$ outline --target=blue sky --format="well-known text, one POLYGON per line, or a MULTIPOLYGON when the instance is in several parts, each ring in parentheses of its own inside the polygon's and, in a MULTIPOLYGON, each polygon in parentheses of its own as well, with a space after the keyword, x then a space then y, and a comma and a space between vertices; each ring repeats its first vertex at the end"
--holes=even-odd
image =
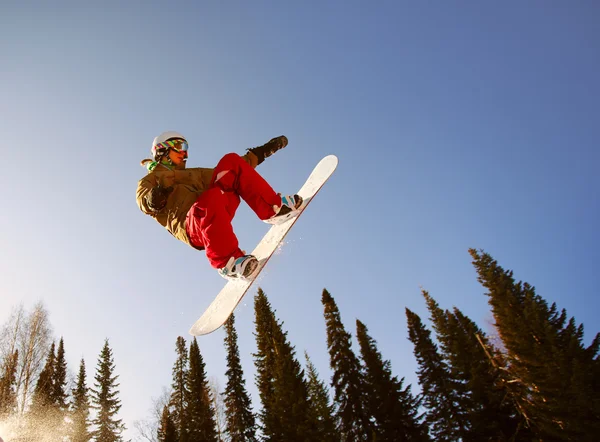
MULTIPOLYGON (((596 2, 398 2, 265 2, 49 2, 6 1, 0 7, 0 127, 4 185, 0 224, 0 324, 19 302, 30 308, 39 299, 47 305, 56 336, 64 336, 70 370, 76 372, 80 358, 85 358, 90 381, 105 337, 110 339, 121 384, 122 416, 128 426, 148 415, 151 402, 170 381, 176 336, 184 335, 224 284, 201 254, 179 242, 137 208, 134 195, 153 137, 167 129, 184 133, 190 142, 189 166, 212 167, 226 152, 241 152, 284 133, 291 144, 258 168, 278 192, 296 191, 320 158, 333 152, 341 159, 338 170, 287 238, 282 252, 271 261, 259 280, 301 357, 306 349, 324 380, 330 376, 320 295, 326 287, 337 302, 348 330, 354 332, 356 318, 365 323, 395 372, 417 387, 412 347, 407 338, 404 307, 428 317, 419 290, 426 289, 445 308, 458 307, 487 330, 492 317, 466 250, 480 247, 586 326, 588 341, 598 330, 599 241, 600 83, 600 8, 596 2)), ((253 297, 256 285, 235 312, 247 384, 257 406, 253 361, 253 297)), ((224 334, 220 331, 198 340, 209 373, 225 385, 224 334)), ((268 228, 242 205, 234 224, 243 248, 252 249, 268 228)))

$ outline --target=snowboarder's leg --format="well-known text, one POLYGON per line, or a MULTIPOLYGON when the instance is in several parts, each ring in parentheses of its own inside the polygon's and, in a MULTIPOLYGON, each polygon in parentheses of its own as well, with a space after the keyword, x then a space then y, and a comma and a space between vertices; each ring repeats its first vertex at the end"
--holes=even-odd
POLYGON ((233 230, 232 221, 240 201, 238 196, 232 192, 224 192, 217 187, 213 187, 201 194, 187 214, 186 225, 188 235, 193 245, 197 247, 205 247, 206 255, 212 267, 218 269, 225 267, 230 259, 245 256, 238 244, 238 240, 233 230))
POLYGON ((217 165, 215 169, 212 181, 212 185, 226 192, 234 192, 242 198, 262 221, 270 218, 276 214, 274 207, 280 207, 282 204, 281 196, 276 193, 263 177, 237 154, 233 153, 224 156, 217 165))

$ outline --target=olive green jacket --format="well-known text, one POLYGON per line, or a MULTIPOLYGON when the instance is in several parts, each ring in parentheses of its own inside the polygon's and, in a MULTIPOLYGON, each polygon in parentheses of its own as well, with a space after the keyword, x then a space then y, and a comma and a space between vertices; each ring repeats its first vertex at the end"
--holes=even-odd
MULTIPOLYGON (((172 170, 160 163, 143 178, 139 180, 136 195, 137 203, 142 212, 153 217, 175 237, 193 248, 186 231, 186 219, 188 211, 202 193, 210 187, 214 168, 192 168, 186 169, 185 166, 172 170), (153 211, 148 207, 147 197, 152 189, 158 185, 165 187, 173 186, 173 190, 169 196, 166 206, 158 212, 153 211)), ((248 152, 242 158, 255 169, 259 161, 252 152, 248 152)))

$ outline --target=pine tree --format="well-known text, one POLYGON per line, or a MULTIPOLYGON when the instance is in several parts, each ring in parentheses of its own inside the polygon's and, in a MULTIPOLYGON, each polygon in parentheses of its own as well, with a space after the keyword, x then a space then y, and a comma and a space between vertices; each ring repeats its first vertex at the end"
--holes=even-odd
POLYGON ((274 323, 270 307, 264 299, 264 294, 259 287, 258 294, 255 298, 255 336, 258 349, 257 353, 253 354, 256 368, 256 383, 261 400, 262 410, 259 414, 260 419, 262 423, 261 427, 267 441, 277 441, 276 435, 281 435, 283 431, 280 424, 276 407, 277 403, 277 399, 274 385, 274 381, 276 374, 276 356, 273 344, 273 333, 274 323))
POLYGON ((225 324, 226 335, 225 340, 225 345, 227 352, 227 368, 226 375, 228 380, 224 394, 225 398, 226 414, 226 430, 231 442, 257 442, 255 418, 251 408, 251 401, 245 385, 237 341, 238 337, 235 328, 235 318, 233 313, 225 324))
POLYGON ((54 405, 62 412, 66 412, 67 406, 66 378, 67 376, 67 365, 65 357, 64 341, 62 337, 61 337, 58 348, 53 372, 52 393, 52 400, 54 405))
POLYGON ((390 361, 384 361, 377 347, 376 342, 368 333, 368 329, 361 321, 357 320, 357 339, 360 346, 366 389, 369 392, 366 403, 373 421, 377 442, 413 441, 418 442, 428 441, 429 437, 425 426, 421 423, 418 409, 420 405, 418 398, 414 397, 410 391, 410 386, 403 388, 404 379, 398 380, 392 373, 390 361))
POLYGON ((168 406, 165 405, 162 414, 157 434, 158 442, 178 442, 177 431, 174 423, 170 414, 168 406))
POLYGON ((56 434, 61 434, 65 432, 66 402, 66 394, 63 389, 66 384, 66 362, 64 356, 64 344, 62 338, 57 352, 54 342, 51 346, 46 361, 45 365, 36 384, 32 398, 32 403, 29 412, 29 422, 38 422, 38 425, 31 425, 29 431, 32 432, 30 436, 35 438, 40 436, 36 433, 41 426, 46 427, 46 431, 50 431, 56 434))
POLYGON ((122 442, 121 433, 126 429, 121 419, 117 419, 117 415, 121 407, 120 401, 118 398, 119 391, 116 389, 120 386, 117 382, 118 376, 114 374, 115 370, 115 366, 112 351, 109 345, 107 338, 99 356, 94 385, 96 388, 91 390, 91 401, 96 412, 96 417, 93 421, 95 429, 92 433, 95 442, 122 442))
POLYGON ((32 401, 25 424, 22 430, 25 437, 34 440, 40 439, 46 435, 58 435, 64 433, 65 419, 64 411, 60 410, 55 401, 54 396, 54 388, 56 365, 56 351, 55 344, 52 343, 46 359, 45 364, 36 383, 32 397, 32 401))
POLYGON ((334 391, 334 400, 337 410, 337 418, 339 422, 339 429, 343 442, 359 442, 372 440, 373 435, 366 405, 366 393, 364 389, 364 382, 359 361, 351 347, 351 336, 344 328, 338 308, 334 300, 327 290, 323 290, 322 301, 327 332, 327 342, 330 358, 330 366, 333 371, 332 384, 334 391))
POLYGON ((314 429, 310 428, 310 418, 308 402, 308 393, 303 371, 295 356, 295 351, 287 339, 287 332, 283 332, 281 323, 276 320, 275 315, 263 291, 259 289, 255 301, 255 314, 256 336, 258 351, 254 356, 257 369, 257 383, 263 406, 261 417, 263 424, 263 433, 266 441, 314 441, 314 429))
POLYGON ((335 409, 329 398, 329 392, 327 387, 324 382, 320 380, 316 369, 305 351, 305 356, 307 368, 307 384, 312 426, 316 429, 317 440, 321 442, 337 442, 341 439, 337 429, 336 422, 334 417, 335 413, 335 409))
POLYGON ((512 271, 505 271, 489 254, 471 249, 470 253, 481 284, 486 288, 496 327, 504 345, 507 362, 507 377, 522 413, 529 421, 537 437, 544 440, 576 440, 580 441, 595 440, 600 432, 600 373, 598 354, 600 346, 600 335, 596 335, 588 347, 583 344, 583 325, 577 325, 574 318, 567 320, 566 310, 559 311, 556 304, 549 305, 542 297, 536 294, 535 288, 527 283, 515 282, 512 271))
POLYGON ((469 432, 463 437, 464 441, 501 440, 531 440, 530 432, 519 426, 524 424, 513 402, 506 398, 510 393, 501 380, 501 361, 497 356, 499 351, 492 346, 484 332, 458 309, 454 308, 453 312, 442 310, 428 292, 423 292, 444 359, 449 365, 451 377, 457 381, 458 406, 465 412, 465 417, 469 423, 469 432))
POLYGON ((188 430, 188 440, 194 441, 213 442, 217 442, 216 421, 215 423, 214 411, 211 405, 210 387, 208 381, 205 370, 205 365, 199 347, 195 338, 190 343, 189 360, 188 387, 187 391, 189 395, 187 402, 188 430))
POLYGON ((465 412, 458 407, 458 383, 451 378, 450 369, 439 353, 437 345, 433 342, 430 331, 426 329, 418 315, 406 308, 406 314, 408 322, 409 339, 414 344, 414 353, 420 368, 417 372, 422 391, 422 395, 427 412, 425 420, 435 441, 456 441, 468 434, 467 422, 465 416, 465 412))
POLYGON ((52 343, 43 369, 36 384, 32 398, 32 404, 31 411, 38 413, 44 413, 48 407, 50 407, 53 403, 53 396, 54 386, 53 386, 56 355, 55 350, 55 344, 52 343))
POLYGON ((0 379, 0 418, 6 415, 9 415, 16 412, 17 408, 16 378, 19 355, 18 350, 16 350, 8 356, 2 365, 2 369, 0 379))
POLYGON ((89 416, 90 412, 89 395, 89 390, 86 384, 86 373, 85 362, 82 358, 80 365, 76 386, 72 391, 71 418, 72 422, 71 433, 71 442, 87 442, 91 441, 91 435, 89 431, 89 416))
POLYGON ((179 442, 188 442, 189 423, 187 413, 187 399, 189 398, 188 385, 188 378, 189 374, 188 363, 188 356, 185 339, 179 335, 176 341, 176 350, 177 358, 172 371, 173 376, 172 391, 169 404, 170 408, 171 416, 177 432, 177 438, 179 442))

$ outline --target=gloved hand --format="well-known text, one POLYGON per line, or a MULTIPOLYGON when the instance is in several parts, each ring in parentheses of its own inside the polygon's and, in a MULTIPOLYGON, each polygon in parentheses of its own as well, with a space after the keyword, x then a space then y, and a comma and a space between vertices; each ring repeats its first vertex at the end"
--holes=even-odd
POLYGON ((283 136, 276 137, 261 146, 248 149, 251 152, 255 154, 258 159, 258 164, 261 164, 264 160, 264 159, 269 157, 277 151, 287 146, 288 142, 287 137, 283 136))
POLYGON ((152 211, 156 213, 163 209, 166 206, 169 195, 174 190, 174 186, 164 187, 159 184, 155 187, 151 189, 150 193, 146 197, 148 206, 152 211))

